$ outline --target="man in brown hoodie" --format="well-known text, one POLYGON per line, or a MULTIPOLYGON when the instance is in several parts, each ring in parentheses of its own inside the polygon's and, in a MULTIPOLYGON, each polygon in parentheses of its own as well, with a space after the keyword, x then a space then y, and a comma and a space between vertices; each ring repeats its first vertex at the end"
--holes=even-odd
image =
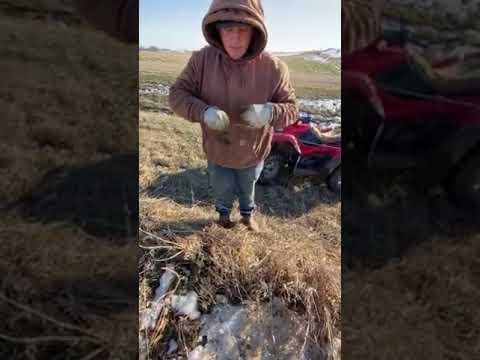
POLYGON ((207 158, 210 180, 213 189, 220 225, 229 228, 235 226, 230 217, 235 196, 238 192, 242 222, 251 230, 258 230, 257 225, 253 219, 255 185, 262 170, 264 161, 270 152, 273 130, 284 128, 298 119, 298 108, 294 91, 290 82, 288 68, 283 62, 264 51, 267 41, 267 31, 265 26, 263 8, 260 0, 214 0, 202 22, 203 33, 209 45, 193 53, 189 62, 171 89, 169 99, 170 105, 174 112, 190 121, 200 123, 202 130, 203 148, 207 158))

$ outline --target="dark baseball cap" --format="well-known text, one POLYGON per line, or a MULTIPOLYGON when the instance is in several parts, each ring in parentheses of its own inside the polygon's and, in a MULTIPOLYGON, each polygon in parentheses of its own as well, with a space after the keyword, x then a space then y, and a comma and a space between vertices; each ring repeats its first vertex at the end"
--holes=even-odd
POLYGON ((234 21, 220 21, 215 23, 215 25, 217 29, 221 29, 233 27, 238 26, 242 27, 247 26, 252 26, 250 25, 245 23, 234 21))

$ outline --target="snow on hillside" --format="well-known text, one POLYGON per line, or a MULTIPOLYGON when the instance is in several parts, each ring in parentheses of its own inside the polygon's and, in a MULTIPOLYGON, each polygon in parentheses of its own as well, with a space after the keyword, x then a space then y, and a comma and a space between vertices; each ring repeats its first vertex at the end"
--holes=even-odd
MULTIPOLYGON (((438 23, 427 22, 419 24, 417 19, 410 21, 404 18, 401 22, 394 16, 385 18, 382 26, 385 31, 393 32, 403 32, 418 43, 409 42, 409 46, 426 57, 431 63, 440 62, 444 59, 451 59, 456 58, 463 63, 467 58, 472 57, 478 58, 480 51, 480 33, 476 27, 472 27, 472 19, 476 19, 480 13, 480 0, 421 0, 417 1, 411 0, 391 0, 388 5, 392 10, 412 6, 420 10, 419 14, 423 12, 434 15, 438 18, 448 19, 448 23, 457 24, 454 28, 447 29, 440 27, 445 25, 445 20, 438 23)), ((468 67, 477 66, 475 61, 473 65, 467 65, 468 67)))
POLYGON ((323 63, 333 62, 339 60, 341 56, 341 49, 328 48, 323 50, 317 50, 302 52, 273 52, 273 55, 280 57, 295 56, 303 56, 304 59, 308 61, 312 61, 316 62, 323 63))
MULTIPOLYGON (((477 15, 480 11, 480 0, 391 0, 385 5, 390 8, 401 7, 412 7, 430 12, 433 12, 441 16, 448 16, 450 21, 454 20, 458 22, 464 22, 473 17, 476 19, 477 15)), ((429 24, 434 26, 436 24, 429 24)))
POLYGON ((464 17, 469 16, 471 12, 479 9, 480 1, 478 0, 391 0, 388 5, 414 5, 419 7, 426 8, 430 9, 435 8, 445 12, 455 14, 460 17, 464 17))
POLYGON ((329 48, 330 49, 308 52, 309 53, 304 53, 304 59, 308 61, 313 61, 321 63, 327 63, 340 58, 341 56, 341 52, 339 49, 335 49, 329 48))

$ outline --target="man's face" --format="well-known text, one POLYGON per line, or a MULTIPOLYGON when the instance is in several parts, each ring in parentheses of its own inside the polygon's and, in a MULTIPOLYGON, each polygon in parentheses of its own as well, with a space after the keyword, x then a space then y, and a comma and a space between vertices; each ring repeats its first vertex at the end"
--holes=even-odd
POLYGON ((220 34, 221 38, 224 48, 227 53, 233 60, 237 60, 242 58, 245 54, 249 47, 252 35, 252 27, 248 25, 239 25, 220 29, 220 34))

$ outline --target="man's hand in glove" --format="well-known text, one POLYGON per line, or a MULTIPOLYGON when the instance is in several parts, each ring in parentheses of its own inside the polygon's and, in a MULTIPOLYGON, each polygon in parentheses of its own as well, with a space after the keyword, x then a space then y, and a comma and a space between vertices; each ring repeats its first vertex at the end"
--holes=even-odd
POLYGON ((262 128, 268 124, 272 121, 273 111, 273 105, 270 103, 266 103, 264 104, 254 104, 250 105, 242 112, 240 116, 243 121, 248 124, 248 126, 255 128, 262 128))
POLYGON ((230 121, 228 116, 225 112, 214 106, 207 108, 204 114, 204 118, 203 119, 205 124, 210 128, 214 130, 222 131, 226 129, 229 125, 230 121))

